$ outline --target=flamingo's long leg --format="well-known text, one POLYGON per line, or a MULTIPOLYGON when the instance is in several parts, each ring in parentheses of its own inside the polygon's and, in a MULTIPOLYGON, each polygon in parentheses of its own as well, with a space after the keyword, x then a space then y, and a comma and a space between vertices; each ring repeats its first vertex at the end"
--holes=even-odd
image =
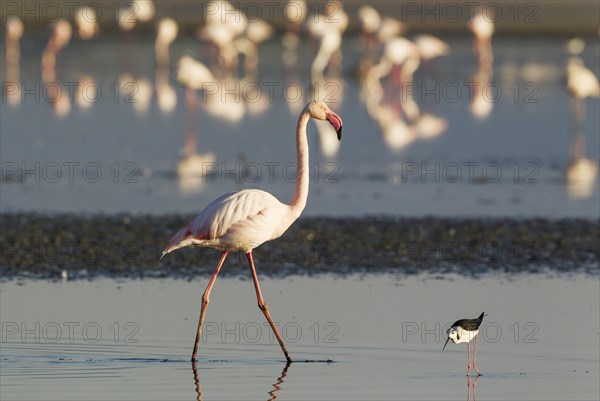
POLYGON ((283 342, 282 338, 277 329, 272 319, 267 305, 263 298, 260 287, 256 271, 253 260, 252 253, 248 251, 247 256, 251 270, 257 298, 259 307, 267 319, 277 339, 286 358, 288 363, 293 362, 289 355, 283 342))
POLYGON ((193 351, 191 360, 195 362, 200 339, 203 322, 208 304, 209 304, 210 293, 225 259, 228 253, 227 251, 223 251, 223 252, 216 268, 202 297, 202 301, 200 314, 196 337, 193 351))

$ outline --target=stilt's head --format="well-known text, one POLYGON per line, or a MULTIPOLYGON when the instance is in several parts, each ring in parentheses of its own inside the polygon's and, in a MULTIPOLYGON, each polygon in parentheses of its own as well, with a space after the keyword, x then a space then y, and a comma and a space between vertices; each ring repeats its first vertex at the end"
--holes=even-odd
POLYGON ((461 331, 459 327, 454 326, 450 328, 449 328, 447 332, 448 337, 444 345, 443 350, 444 350, 447 344, 450 340, 454 343, 456 343, 460 341, 460 335, 459 331, 461 331))
POLYGON ((327 120, 333 127, 337 134, 339 140, 341 140, 342 134, 342 119, 327 106, 324 102, 317 101, 313 101, 306 105, 305 110, 309 113, 310 117, 320 120, 327 120))

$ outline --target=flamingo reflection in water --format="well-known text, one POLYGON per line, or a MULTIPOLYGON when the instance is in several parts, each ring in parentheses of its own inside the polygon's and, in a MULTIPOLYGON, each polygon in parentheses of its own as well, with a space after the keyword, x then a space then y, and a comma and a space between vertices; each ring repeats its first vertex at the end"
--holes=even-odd
POLYGON ((469 109, 472 115, 479 120, 484 120, 491 114, 494 104, 493 94, 488 93, 493 74, 493 70, 491 65, 479 63, 475 71, 471 77, 471 83, 470 87, 471 93, 470 98, 469 109))
MULTIPOLYGON (((407 90, 414 84, 413 76, 420 63, 421 51, 418 46, 407 39, 402 37, 395 37, 384 45, 382 57, 379 63, 369 68, 366 74, 360 76, 362 89, 361 94, 368 113, 379 125, 385 144, 391 149, 397 151, 406 147, 418 139, 430 139, 438 137, 447 130, 447 121, 443 118, 436 116, 430 112, 422 112, 413 97, 416 92, 407 90), (381 79, 388 79, 391 85, 386 85, 386 89, 395 88, 391 99, 381 83, 381 79), (400 81, 396 80, 392 73, 394 66, 400 66, 400 81), (398 95, 394 92, 398 88, 398 95)), ((435 53, 426 51, 428 58, 435 53)))
MULTIPOLYGON (((282 386, 281 386, 284 382, 287 375, 288 370, 290 366, 290 363, 286 363, 281 373, 277 378, 276 382, 272 384, 273 389, 268 392, 269 397, 267 401, 273 401, 277 399, 280 394, 276 394, 282 390, 282 386)), ((196 394, 196 401, 203 401, 204 394, 203 394, 199 376, 196 362, 192 362, 192 366, 194 381, 194 386, 196 394)))

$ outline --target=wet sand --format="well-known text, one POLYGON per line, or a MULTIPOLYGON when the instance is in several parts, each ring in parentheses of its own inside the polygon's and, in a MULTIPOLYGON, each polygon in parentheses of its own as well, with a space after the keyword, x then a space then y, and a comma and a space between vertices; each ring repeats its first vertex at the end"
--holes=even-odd
MULTIPOLYGON (((302 217, 281 238, 262 245, 254 251, 259 272, 264 275, 280 277, 297 274, 312 275, 322 273, 347 274, 352 273, 393 272, 405 274, 432 273, 447 274, 452 272, 475 277, 490 272, 516 273, 557 272, 599 274, 600 226, 597 220, 569 219, 554 220, 532 219, 387 218, 383 217, 343 218, 320 218, 302 217)), ((195 216, 71 215, 24 214, 0 214, 2 253, 0 262, 3 279, 20 278, 60 278, 64 270, 70 278, 93 278, 101 276, 138 278, 151 277, 192 278, 212 273, 218 257, 218 251, 199 248, 179 250, 159 260, 162 250, 173 234, 195 216)), ((228 276, 247 275, 247 266, 244 254, 233 254, 228 259, 222 274, 228 276)))
POLYGON ((256 304, 252 282, 229 277, 218 280, 212 295, 196 373, 188 360, 196 326, 200 297, 208 277, 188 282, 180 280, 100 280, 53 283, 45 281, 7 282, 0 284, 3 337, 0 376, 0 399, 76 400, 87 399, 197 399, 195 373, 204 400, 268 400, 274 390, 279 399, 345 399, 350 400, 467 399, 466 346, 449 344, 444 352, 442 330, 452 321, 486 312, 476 359, 483 376, 476 381, 476 398, 511 400, 590 400, 599 398, 599 281, 584 275, 548 278, 538 275, 522 275, 519 280, 500 274, 476 280, 448 274, 443 281, 424 275, 407 277, 392 274, 339 277, 327 276, 261 280, 263 292, 293 358, 317 360, 333 359, 333 363, 294 363, 286 370, 280 349, 272 337, 256 304), (72 327, 72 342, 68 327, 72 327))

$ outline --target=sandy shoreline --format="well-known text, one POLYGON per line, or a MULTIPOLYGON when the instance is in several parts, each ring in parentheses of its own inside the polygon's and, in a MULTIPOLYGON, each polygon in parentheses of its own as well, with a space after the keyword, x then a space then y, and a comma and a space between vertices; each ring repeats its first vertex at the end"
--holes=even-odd
MULTIPOLYGON (((490 272, 515 273, 561 272, 599 274, 600 226, 596 220, 571 219, 551 220, 542 219, 406 218, 371 217, 346 219, 305 217, 299 220, 281 238, 263 245, 253 252, 261 275, 283 277, 293 274, 311 275, 321 273, 347 274, 377 272, 388 272, 408 274, 453 272, 468 276, 476 276, 490 272)), ((172 235, 194 216, 61 215, 22 214, 0 214, 2 251, 0 269, 3 280, 15 278, 59 278, 64 270, 70 278, 92 278, 102 276, 138 278, 149 277, 173 277, 188 278, 211 273, 218 258, 218 251, 200 248, 179 250, 159 261, 161 251, 172 235)), ((234 254, 229 257, 222 274, 231 276, 247 274, 247 268, 244 254, 234 254)))

